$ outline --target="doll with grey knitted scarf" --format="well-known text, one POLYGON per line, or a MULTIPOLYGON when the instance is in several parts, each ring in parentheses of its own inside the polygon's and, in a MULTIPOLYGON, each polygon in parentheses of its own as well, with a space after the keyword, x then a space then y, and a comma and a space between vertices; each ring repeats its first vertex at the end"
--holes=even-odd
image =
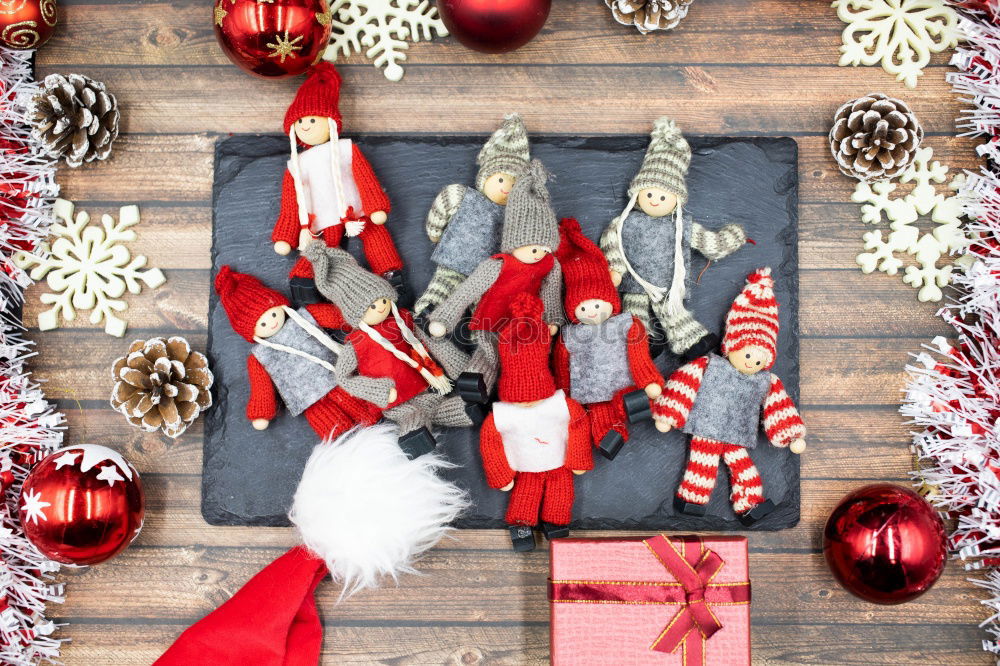
POLYGON ((388 281, 361 268, 353 256, 341 249, 314 243, 306 247, 305 256, 312 264, 317 288, 324 297, 340 310, 346 324, 351 327, 336 365, 337 380, 344 391, 357 398, 370 402, 383 409, 382 416, 400 426, 400 447, 412 458, 431 451, 437 446, 430 427, 465 427, 473 425, 482 417, 457 395, 450 395, 453 384, 448 375, 456 376, 467 367, 470 358, 448 341, 430 340, 415 326, 410 312, 397 306, 398 294, 388 281))
POLYGON ((466 311, 474 306, 469 328, 476 345, 468 368, 457 380, 458 394, 471 403, 487 404, 496 383, 499 361, 497 346, 497 334, 509 320, 511 304, 520 293, 527 293, 541 299, 544 309, 543 318, 553 335, 564 322, 561 298, 561 270, 553 254, 559 243, 558 223, 545 185, 548 175, 539 160, 533 160, 527 172, 517 180, 510 194, 505 212, 499 252, 481 263, 429 316, 428 330, 433 337, 441 338, 456 328, 466 311))
POLYGON ((506 205, 516 179, 527 170, 530 158, 526 129, 519 115, 510 113, 484 145, 475 160, 478 167, 474 188, 461 184, 448 184, 435 198, 426 220, 426 233, 435 246, 431 259, 436 266, 432 279, 414 306, 414 313, 419 315, 436 307, 483 262, 499 251, 501 230, 506 205))
POLYGON ((691 157, 690 147, 673 120, 663 116, 655 121, 650 143, 641 167, 628 188, 628 202, 622 214, 614 219, 601 236, 600 245, 610 264, 612 279, 622 294, 624 309, 639 317, 652 335, 658 322, 672 353, 689 360, 702 355, 718 345, 718 338, 697 321, 685 305, 686 287, 691 265, 691 249, 695 250, 711 261, 723 259, 738 250, 748 239, 740 225, 729 224, 714 232, 696 222, 684 208, 688 198, 686 177, 691 157))

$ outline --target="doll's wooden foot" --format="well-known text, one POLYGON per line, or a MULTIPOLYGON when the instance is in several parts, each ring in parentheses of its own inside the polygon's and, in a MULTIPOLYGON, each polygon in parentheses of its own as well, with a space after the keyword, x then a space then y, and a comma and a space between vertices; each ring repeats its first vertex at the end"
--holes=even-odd
POLYGON ((681 355, 683 361, 687 362, 703 356, 715 350, 719 347, 719 340, 718 336, 712 333, 708 333, 681 355))
POLYGON ((569 525, 558 525, 546 522, 542 522, 541 528, 546 539, 550 541, 556 539, 569 537, 569 525))
POLYGON ((298 308, 317 303, 322 302, 323 299, 319 291, 313 278, 299 277, 291 277, 289 283, 291 301, 294 308, 298 308))
POLYGON ((483 375, 481 373, 469 372, 464 372, 460 374, 455 383, 455 388, 464 401, 471 403, 486 404, 489 402, 489 395, 483 375))
POLYGON ((622 434, 613 429, 607 432, 602 438, 597 447, 599 452, 608 460, 613 460, 617 456, 625 442, 624 438, 622 434))
POLYGON ((680 497, 675 495, 673 501, 673 506, 677 512, 686 515, 700 517, 705 515, 707 506, 703 504, 697 504, 686 501, 680 497))
POLYGON ((425 426, 416 430, 409 432, 399 438, 399 446, 409 459, 413 459, 431 452, 436 448, 436 441, 432 434, 425 426))
POLYGON ((531 526, 517 525, 511 525, 509 531, 513 550, 517 552, 528 552, 535 549, 535 540, 533 530, 531 526))
POLYGON ((740 522, 745 526, 750 526, 757 522, 772 512, 776 508, 772 501, 768 499, 763 502, 756 505, 746 512, 739 516, 740 522))
POLYGON ((631 392, 623 396, 623 403, 629 422, 633 424, 650 419, 652 417, 650 400, 645 391, 640 389, 631 392))

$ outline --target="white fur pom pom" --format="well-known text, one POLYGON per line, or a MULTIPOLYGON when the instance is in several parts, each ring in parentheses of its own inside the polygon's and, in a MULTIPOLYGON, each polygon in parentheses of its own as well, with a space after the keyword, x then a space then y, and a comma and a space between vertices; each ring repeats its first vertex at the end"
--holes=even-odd
POLYGON ((413 562, 422 553, 435 545, 448 531, 448 525, 469 505, 465 492, 437 476, 437 471, 451 464, 430 453, 410 461, 398 446, 398 429, 392 424, 380 424, 371 427, 354 429, 335 440, 316 446, 307 463, 295 495, 289 517, 297 527, 304 545, 325 560, 334 580, 342 584, 341 600, 363 589, 377 586, 381 577, 387 575, 396 580, 401 573, 414 573, 413 562))

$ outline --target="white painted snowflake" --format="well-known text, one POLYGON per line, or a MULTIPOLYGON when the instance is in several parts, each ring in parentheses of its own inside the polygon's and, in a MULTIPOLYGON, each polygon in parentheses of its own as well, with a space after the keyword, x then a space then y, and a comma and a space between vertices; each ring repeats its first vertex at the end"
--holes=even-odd
POLYGON ((332 0, 330 11, 332 16, 332 30, 329 45, 324 53, 324 59, 335 61, 339 55, 346 56, 353 52, 361 52, 364 46, 364 55, 372 60, 375 67, 385 67, 384 74, 390 81, 399 81, 404 73, 401 63, 406 61, 407 39, 417 42, 448 34, 444 25, 438 17, 437 8, 426 0, 332 0))
POLYGON ((127 303, 120 298, 126 290, 135 295, 142 290, 141 282, 153 289, 165 283, 165 275, 157 268, 142 270, 148 260, 142 255, 133 256, 122 243, 136 240, 136 234, 131 228, 140 221, 138 206, 122 206, 117 223, 110 215, 102 215, 100 226, 89 224, 90 216, 84 210, 73 216, 74 204, 57 198, 53 210, 58 221, 49 230, 54 239, 50 246, 42 244, 36 253, 18 252, 12 259, 17 268, 30 269, 30 277, 35 281, 45 278, 48 286, 53 292, 40 295, 40 302, 53 307, 38 314, 38 326, 42 332, 60 327, 60 316, 64 322, 74 321, 77 310, 91 310, 90 322, 96 324, 104 320, 106 333, 118 337, 123 336, 128 323, 115 314, 126 311, 127 303))
MULTIPOLYGON (((913 163, 900 177, 900 183, 913 185, 908 194, 897 195, 898 186, 888 181, 857 184, 851 200, 862 204, 861 219, 866 224, 879 225, 885 218, 889 223, 890 233, 884 238, 881 230, 864 233, 863 238, 865 252, 858 255, 856 261, 865 274, 877 270, 895 276, 905 264, 899 254, 908 253, 918 265, 905 267, 903 282, 918 289, 918 301, 939 301, 943 296, 942 288, 950 282, 953 262, 946 258, 966 248, 968 241, 961 224, 961 200, 955 195, 946 196, 936 190, 935 183, 944 183, 948 176, 948 167, 933 159, 933 148, 923 147, 918 150, 913 163), (928 216, 935 227, 923 235, 915 224, 922 216, 928 216), (946 265, 938 266, 943 257, 946 265)), ((957 176, 950 185, 951 190, 956 190, 960 180, 957 176)))
POLYGON ((848 24, 842 35, 840 66, 875 65, 881 63, 882 68, 910 88, 915 88, 924 67, 930 62, 930 55, 953 47, 958 43, 957 13, 942 0, 835 0, 832 4, 841 20, 848 24))

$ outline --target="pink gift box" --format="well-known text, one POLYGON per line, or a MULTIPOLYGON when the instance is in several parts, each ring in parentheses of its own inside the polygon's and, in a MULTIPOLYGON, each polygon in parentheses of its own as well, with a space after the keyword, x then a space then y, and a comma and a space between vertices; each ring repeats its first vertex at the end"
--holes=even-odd
POLYGON ((553 540, 550 545, 551 663, 577 666, 618 664, 693 665, 750 665, 750 618, 748 548, 745 536, 668 537, 669 545, 661 537, 596 539, 572 538, 553 540), (698 628, 711 624, 715 633, 705 640, 698 628), (683 583, 670 571, 680 571, 683 583))

